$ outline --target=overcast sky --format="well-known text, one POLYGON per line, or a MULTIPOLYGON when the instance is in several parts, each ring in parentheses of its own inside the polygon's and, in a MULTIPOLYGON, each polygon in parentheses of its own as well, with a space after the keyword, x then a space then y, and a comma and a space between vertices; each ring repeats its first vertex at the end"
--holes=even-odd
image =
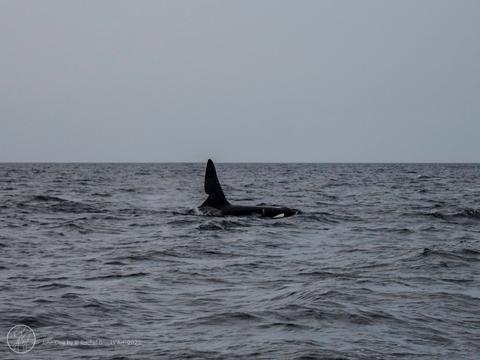
POLYGON ((480 162, 480 0, 405 0, 324 1, 320 0, 154 1, 49 1, 0 0, 0 162, 202 162, 209 158, 219 162, 480 162))

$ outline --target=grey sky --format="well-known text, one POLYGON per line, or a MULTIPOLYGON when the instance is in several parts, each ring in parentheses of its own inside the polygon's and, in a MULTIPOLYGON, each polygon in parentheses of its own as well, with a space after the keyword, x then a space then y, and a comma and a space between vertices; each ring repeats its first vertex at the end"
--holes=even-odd
POLYGON ((131 162, 204 161, 208 158, 223 162, 480 162, 480 1, 476 0, 281 1, 277 0, 200 1, 48 1, 0 0, 0 161, 46 161, 131 162))

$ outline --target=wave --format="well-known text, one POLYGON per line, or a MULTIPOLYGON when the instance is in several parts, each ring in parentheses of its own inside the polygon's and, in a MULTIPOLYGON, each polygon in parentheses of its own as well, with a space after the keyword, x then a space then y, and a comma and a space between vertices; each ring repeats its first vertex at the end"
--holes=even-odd
POLYGON ((129 278, 130 277, 137 277, 149 275, 149 273, 141 272, 137 272, 139 273, 123 274, 116 274, 100 276, 90 277, 84 279, 88 281, 94 280, 109 279, 129 278))
POLYGON ((427 213, 428 216, 450 222, 462 222, 473 220, 476 222, 476 220, 480 220, 480 211, 475 209, 471 209, 467 208, 456 212, 450 213, 438 211, 431 213, 427 213))

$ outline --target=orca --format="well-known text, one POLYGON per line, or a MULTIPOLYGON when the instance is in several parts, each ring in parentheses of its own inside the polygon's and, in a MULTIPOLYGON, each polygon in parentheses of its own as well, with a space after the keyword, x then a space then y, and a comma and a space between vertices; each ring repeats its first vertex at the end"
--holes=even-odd
POLYGON ((232 216, 242 216, 256 214, 267 217, 274 218, 281 218, 291 216, 298 213, 298 210, 294 210, 284 206, 257 206, 235 205, 229 203, 224 194, 218 179, 213 161, 209 159, 207 163, 205 178, 205 193, 209 195, 207 199, 198 209, 207 215, 220 216, 234 215, 232 216))

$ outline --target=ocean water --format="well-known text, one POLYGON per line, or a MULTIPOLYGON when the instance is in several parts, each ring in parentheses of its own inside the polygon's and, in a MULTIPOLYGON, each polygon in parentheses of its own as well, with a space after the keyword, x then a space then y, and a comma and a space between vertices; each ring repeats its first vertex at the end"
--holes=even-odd
POLYGON ((201 215, 194 209, 206 199, 203 189, 204 164, 0 164, 0 359, 448 359, 480 359, 480 164, 215 164, 227 199, 236 204, 277 204, 299 209, 302 213, 289 218, 273 219, 252 216, 219 218, 201 215), (16 325, 26 325, 24 336, 9 331, 16 325))

